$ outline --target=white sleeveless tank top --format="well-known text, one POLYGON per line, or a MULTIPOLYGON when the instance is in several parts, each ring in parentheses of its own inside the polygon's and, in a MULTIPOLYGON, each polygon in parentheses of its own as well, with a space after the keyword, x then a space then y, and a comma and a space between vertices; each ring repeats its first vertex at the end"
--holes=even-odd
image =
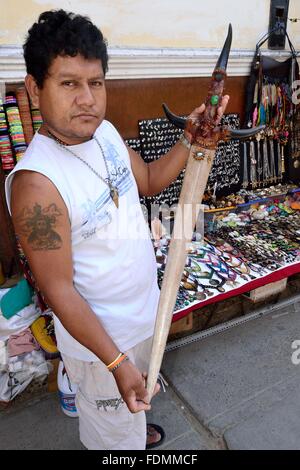
MULTIPOLYGON (((64 201, 68 210, 71 225, 73 265, 74 269, 74 286, 90 306, 120 350, 125 351, 151 336, 153 332, 159 295, 155 257, 149 232, 139 201, 137 186, 131 169, 130 158, 124 142, 114 127, 107 121, 103 121, 95 133, 105 154, 112 183, 119 189, 119 206, 118 210, 110 197, 108 186, 103 182, 82 162, 50 138, 36 133, 24 156, 7 177, 5 185, 7 202, 10 210, 11 185, 14 174, 21 170, 29 170, 38 172, 49 178, 56 187, 64 201)), ((85 361, 98 361, 96 356, 72 337, 54 314, 56 336, 59 350, 66 355, 85 361)), ((93 139, 85 143, 68 147, 93 167, 104 178, 108 177, 101 152, 96 141, 93 139)))

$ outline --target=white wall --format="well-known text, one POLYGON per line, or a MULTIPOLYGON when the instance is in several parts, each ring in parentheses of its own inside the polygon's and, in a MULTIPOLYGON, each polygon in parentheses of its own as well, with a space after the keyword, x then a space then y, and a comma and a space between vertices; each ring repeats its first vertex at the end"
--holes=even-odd
MULTIPOLYGON (((88 16, 103 32, 109 43, 110 70, 107 78, 151 78, 189 76, 209 76, 218 56, 225 39, 229 22, 233 25, 233 40, 228 69, 229 75, 243 76, 248 75, 256 43, 268 29, 270 0, 51 0, 0 0, 0 83, 22 81, 26 73, 22 50, 22 46, 29 27, 36 21, 40 13, 47 10, 61 8, 88 16)), ((300 20, 296 23, 288 22, 288 31, 296 49, 300 51, 300 20)), ((300 18, 300 0, 290 0, 289 17, 300 18)), ((280 59, 286 57, 285 51, 267 52, 280 59)))
MULTIPOLYGON (((42 11, 54 8, 63 8, 69 11, 88 15, 103 31, 111 47, 139 48, 210 48, 219 47, 223 42, 229 21, 233 26, 233 49, 248 49, 253 50, 258 39, 268 28, 270 0, 115 0, 0 0, 0 45, 21 45, 28 29, 42 11)), ((300 49, 300 22, 293 24, 289 22, 288 29, 296 48, 300 49)), ((290 0, 289 16, 300 18, 300 0, 290 0)))

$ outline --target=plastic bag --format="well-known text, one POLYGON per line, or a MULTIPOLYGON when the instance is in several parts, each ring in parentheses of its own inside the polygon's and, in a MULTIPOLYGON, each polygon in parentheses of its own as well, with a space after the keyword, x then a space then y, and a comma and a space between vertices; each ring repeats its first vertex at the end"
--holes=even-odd
MULTIPOLYGON (((0 309, 0 340, 6 341, 10 335, 18 333, 30 326, 41 314, 41 310, 33 303, 26 307, 21 310, 16 314, 9 319, 4 318, 0 309)), ((7 291, 8 293, 9 289, 4 289, 0 291, 0 299, 7 291)))
POLYGON ((4 341, 0 341, 0 374, 2 371, 6 371, 7 367, 8 359, 7 347, 5 342, 4 341))
POLYGON ((8 402, 12 400, 26 388, 31 383, 33 379, 43 381, 53 368, 50 362, 46 362, 43 352, 34 350, 30 353, 25 354, 8 358, 8 361, 5 368, 0 371, 0 401, 8 402))

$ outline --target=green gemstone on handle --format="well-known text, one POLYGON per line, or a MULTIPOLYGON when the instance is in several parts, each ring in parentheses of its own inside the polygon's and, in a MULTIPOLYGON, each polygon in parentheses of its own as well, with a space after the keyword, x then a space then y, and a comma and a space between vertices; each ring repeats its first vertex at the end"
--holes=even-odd
POLYGON ((218 104, 219 100, 219 96, 217 95, 213 95, 211 98, 211 104, 214 106, 218 104))

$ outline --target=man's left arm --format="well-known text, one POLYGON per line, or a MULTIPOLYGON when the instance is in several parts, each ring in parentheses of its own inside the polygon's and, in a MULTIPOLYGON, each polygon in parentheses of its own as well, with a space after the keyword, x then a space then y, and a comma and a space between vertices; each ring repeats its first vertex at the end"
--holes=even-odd
MULTIPOLYGON (((150 163, 144 162, 140 155, 128 146, 127 146, 131 161, 132 170, 136 180, 140 196, 152 196, 159 193, 174 181, 175 181, 180 172, 185 168, 189 154, 189 149, 179 140, 172 148, 170 151, 160 158, 150 163)), ((218 121, 220 121, 230 98, 226 95, 222 98, 222 104, 218 110, 218 121)), ((204 104, 192 112, 190 117, 195 117, 204 112, 205 108, 204 104)), ((185 131, 185 136, 190 142, 191 136, 185 131)))
POLYGON ((181 170, 185 167, 189 153, 189 149, 183 145, 178 141, 169 152, 157 160, 150 163, 144 162, 141 156, 131 148, 127 146, 131 161, 132 170, 136 180, 140 196, 152 196, 159 193, 176 179, 181 170))

